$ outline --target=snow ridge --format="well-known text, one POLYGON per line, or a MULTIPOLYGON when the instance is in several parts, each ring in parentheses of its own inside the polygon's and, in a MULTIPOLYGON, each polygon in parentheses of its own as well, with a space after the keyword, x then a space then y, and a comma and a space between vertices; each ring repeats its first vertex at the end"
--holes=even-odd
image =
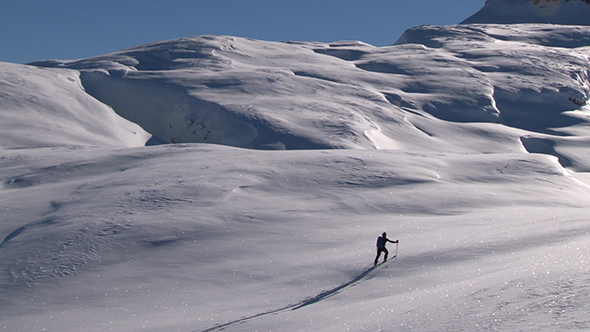
POLYGON ((36 67, 5 63, 0 63, 0 85, 2 89, 0 96, 0 147, 14 148, 62 146, 67 145, 85 146, 91 145, 127 147, 143 146, 150 136, 144 130, 114 113, 112 109, 96 100, 85 92, 80 79, 80 72, 63 69, 41 69, 36 67))
MULTIPOLYGON (((45 61, 34 65, 78 70, 86 91, 153 135, 152 142, 177 143, 210 143, 257 149, 324 149, 328 148, 421 150, 434 145, 438 151, 459 152, 488 152, 538 150, 522 144, 535 141, 523 137, 553 142, 560 149, 579 149, 579 144, 567 136, 580 136, 588 121, 585 109, 590 95, 588 49, 590 42, 590 28, 582 26, 571 27, 550 25, 461 25, 445 27, 427 26, 408 29, 394 46, 378 48, 360 42, 320 43, 278 43, 223 36, 203 36, 153 43, 98 57, 73 61, 45 61), (509 144, 495 146, 488 143, 490 135, 509 144), (457 132, 469 133, 470 140, 456 140, 457 132), (474 131, 468 128, 485 124, 485 131, 474 131)), ((567 165, 578 169, 590 169, 589 159, 577 153, 567 165)), ((564 154, 543 149, 564 161, 564 154)))
POLYGON ((473 15, 462 22, 462 24, 472 24, 476 23, 491 24, 508 24, 531 23, 559 24, 572 25, 590 25, 590 2, 587 0, 487 0, 483 8, 473 15))

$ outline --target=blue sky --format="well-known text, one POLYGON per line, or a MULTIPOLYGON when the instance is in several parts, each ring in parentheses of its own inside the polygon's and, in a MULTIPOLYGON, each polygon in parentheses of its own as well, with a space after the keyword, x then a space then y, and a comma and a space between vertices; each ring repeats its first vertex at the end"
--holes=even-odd
POLYGON ((209 34, 220 34, 274 41, 296 40, 329 42, 340 40, 359 40, 378 46, 393 44, 405 29, 423 24, 442 25, 458 23, 483 7, 485 0, 247 0, 105 0, 96 1, 76 0, 9 0, 0 5, 0 61, 22 63, 47 59, 76 59, 104 54, 145 43, 182 37, 209 34))

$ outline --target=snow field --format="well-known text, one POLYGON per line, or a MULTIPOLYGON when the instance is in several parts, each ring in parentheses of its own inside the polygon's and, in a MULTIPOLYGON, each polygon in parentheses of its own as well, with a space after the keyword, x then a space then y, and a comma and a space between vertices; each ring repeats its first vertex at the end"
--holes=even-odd
POLYGON ((340 330, 466 330, 487 324, 494 327, 547 324, 544 330, 558 330, 561 317, 568 326, 589 324, 579 310, 565 307, 569 301, 554 293, 569 284, 568 294, 586 295, 585 286, 567 280, 584 280, 588 230, 585 221, 588 188, 564 173, 554 157, 535 155, 453 155, 341 150, 265 152, 206 145, 182 145, 123 150, 48 149, 6 150, 7 160, 2 166, 13 178, 30 179, 31 186, 15 188, 5 182, 2 191, 3 204, 14 211, 15 224, 3 223, 2 234, 9 234, 26 219, 31 220, 24 230, 5 239, 0 248, 3 259, 3 328, 13 331, 46 330, 194 331, 215 330, 255 331, 268 329, 333 331, 340 330), (373 261, 375 237, 383 231, 401 240, 398 260, 366 273, 373 261), (505 296, 508 307, 553 301, 566 312, 560 315, 540 308, 518 314, 501 310, 505 296), (35 204, 49 209, 21 209, 23 193, 37 193, 35 204), (543 290, 534 301, 528 294, 541 284, 543 290), (13 168, 14 160, 20 160, 20 168, 13 168), (490 320, 500 315, 502 322, 490 320))

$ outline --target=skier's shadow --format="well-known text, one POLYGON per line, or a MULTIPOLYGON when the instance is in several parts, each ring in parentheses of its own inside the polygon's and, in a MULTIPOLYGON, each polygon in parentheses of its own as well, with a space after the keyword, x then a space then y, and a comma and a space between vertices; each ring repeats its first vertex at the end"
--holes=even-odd
POLYGON ((302 308, 319 302, 327 298, 337 294, 344 289, 354 285, 359 282, 363 279, 379 266, 375 266, 365 270, 360 274, 355 277, 349 281, 332 289, 323 291, 320 293, 299 303, 295 304, 291 306, 291 310, 297 310, 302 308))
MULTIPOLYGON (((212 327, 201 332, 210 332, 224 329, 225 328, 236 324, 243 323, 252 319, 275 314, 289 310, 294 311, 319 302, 338 293, 347 288, 353 286, 365 278, 372 272, 380 266, 384 264, 385 262, 378 265, 366 269, 349 281, 331 289, 323 291, 316 295, 300 302, 276 309, 260 313, 222 324, 212 327)), ((396 256, 389 261, 395 260, 396 256)))

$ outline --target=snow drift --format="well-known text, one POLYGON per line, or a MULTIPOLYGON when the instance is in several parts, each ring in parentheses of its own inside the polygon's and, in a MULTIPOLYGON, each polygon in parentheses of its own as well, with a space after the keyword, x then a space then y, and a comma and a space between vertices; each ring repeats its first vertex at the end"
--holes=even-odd
POLYGON ((94 99, 84 91, 79 78, 79 72, 70 70, 40 69, 35 67, 4 63, 0 63, 0 146, 11 148, 20 147, 41 147, 75 145, 94 145, 126 147, 142 146, 151 136, 139 127, 115 114, 112 109, 94 99))
MULTIPOLYGON (((420 27, 408 30, 393 46, 379 48, 357 42, 323 43, 277 43, 230 37, 208 36, 181 39, 146 45, 99 57, 74 61, 47 61, 34 64, 79 70, 86 91, 161 140, 170 143, 211 143, 257 149, 375 148, 461 152, 513 152, 531 149, 531 142, 545 141, 558 150, 577 150, 584 139, 588 121, 586 104, 590 96, 587 46, 590 40, 590 27, 527 25, 514 26, 496 25, 477 26, 461 25, 446 27, 420 27), (489 144, 490 135, 507 144, 489 144), (469 140, 457 139, 459 131, 468 136, 469 140)), ((583 152, 567 158, 567 165, 580 170, 590 167, 583 152)), ((544 152, 559 156, 554 150, 533 148, 534 152, 544 152)))

